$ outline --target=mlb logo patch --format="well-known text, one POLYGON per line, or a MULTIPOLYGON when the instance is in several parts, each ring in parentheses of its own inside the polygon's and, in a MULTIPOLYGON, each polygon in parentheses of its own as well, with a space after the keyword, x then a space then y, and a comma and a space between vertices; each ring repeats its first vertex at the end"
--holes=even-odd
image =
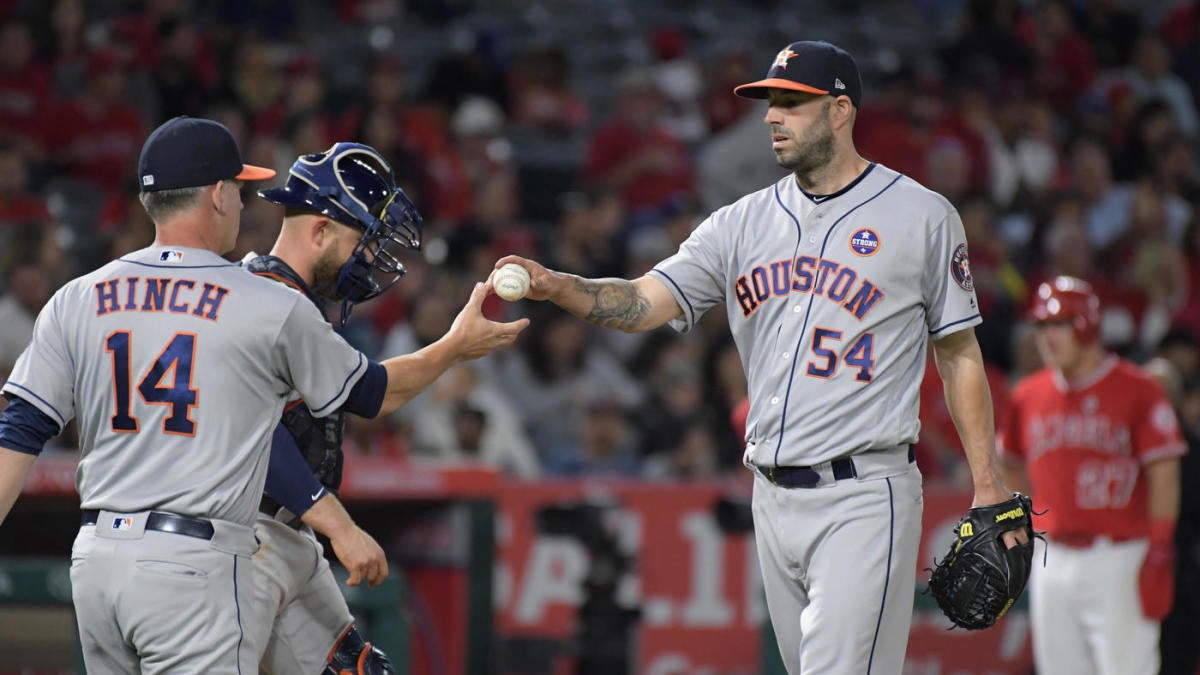
POLYGON ((160 253, 160 262, 166 262, 177 263, 182 261, 183 256, 183 252, 178 250, 165 250, 160 253))
POLYGON ((861 228, 852 233, 849 243, 851 250, 857 255, 863 257, 868 257, 873 255, 878 252, 881 244, 878 234, 873 230, 869 228, 861 228))
POLYGON ((155 178, 154 175, 143 175, 142 178, 142 185, 145 187, 153 186, 155 182, 155 178))
POLYGON ((113 519, 112 528, 114 530, 127 530, 132 529, 133 523, 133 519, 130 517, 116 517, 113 519))

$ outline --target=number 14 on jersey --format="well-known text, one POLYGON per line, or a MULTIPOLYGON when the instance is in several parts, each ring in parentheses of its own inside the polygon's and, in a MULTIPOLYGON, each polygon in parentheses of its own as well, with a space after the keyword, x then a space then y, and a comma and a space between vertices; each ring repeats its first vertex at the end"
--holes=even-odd
MULTIPOLYGON (((192 384, 192 376, 196 336, 189 333, 177 333, 164 348, 137 385, 137 389, 143 401, 148 404, 167 406, 171 414, 163 419, 162 433, 187 436, 195 436, 195 421, 189 417, 189 411, 197 405, 198 392, 192 384)), ((131 411, 131 345, 133 337, 130 331, 115 331, 106 338, 105 347, 112 357, 113 374, 114 414, 111 419, 111 429, 117 432, 131 433, 140 431, 139 419, 131 411)))

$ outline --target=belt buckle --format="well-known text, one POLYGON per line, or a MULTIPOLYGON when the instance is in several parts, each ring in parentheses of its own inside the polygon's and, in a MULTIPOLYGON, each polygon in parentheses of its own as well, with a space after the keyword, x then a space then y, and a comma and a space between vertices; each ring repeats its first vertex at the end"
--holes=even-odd
POLYGON ((777 467, 768 466, 766 467, 760 467, 760 469, 769 482, 778 485, 777 476, 777 467))

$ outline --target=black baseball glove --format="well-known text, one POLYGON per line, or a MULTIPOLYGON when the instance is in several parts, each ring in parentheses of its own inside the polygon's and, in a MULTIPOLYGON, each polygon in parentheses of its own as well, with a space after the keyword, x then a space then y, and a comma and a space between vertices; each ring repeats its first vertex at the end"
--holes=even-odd
POLYGON ((985 629, 993 625, 1016 601, 1026 586, 1031 570, 1034 538, 1040 536, 1032 527, 1032 503, 1029 497, 1015 493, 1012 499, 994 505, 971 508, 955 527, 956 540, 943 560, 935 560, 929 583, 929 590, 946 616, 957 626, 971 630, 985 629), (1004 532, 1024 530, 1030 541, 1009 549, 1002 538, 1004 532))

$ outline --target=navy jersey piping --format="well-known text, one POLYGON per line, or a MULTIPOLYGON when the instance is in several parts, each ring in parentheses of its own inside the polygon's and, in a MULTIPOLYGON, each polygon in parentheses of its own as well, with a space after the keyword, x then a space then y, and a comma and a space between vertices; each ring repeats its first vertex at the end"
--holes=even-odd
MULTIPOLYGON (((774 465, 779 466, 779 455, 786 431, 786 420, 792 387, 794 381, 796 368, 801 359, 800 355, 807 331, 807 324, 810 317, 812 305, 815 297, 815 293, 810 293, 800 334, 793 352, 796 356, 792 361, 787 388, 784 398, 783 407, 780 418, 778 439, 774 454, 774 465)), ((830 236, 842 221, 858 209, 876 198, 888 190, 901 178, 903 174, 897 174, 889 183, 872 196, 853 207, 835 221, 828 229, 821 246, 820 255, 822 259, 830 236)))
POLYGON ((342 386, 334 397, 324 404, 318 407, 314 407, 310 406, 310 410, 315 416, 338 400, 346 390, 349 382, 352 377, 362 369, 364 361, 364 356, 360 351, 359 356, 359 362, 346 377, 342 386))
POLYGON ((33 397, 45 405, 58 417, 60 424, 60 434, 62 428, 65 428, 66 422, 62 414, 51 404, 32 390, 16 382, 8 381, 8 385, 26 392, 33 397))
POLYGON ((238 643, 235 652, 235 658, 237 665, 237 670, 240 675, 241 672, 241 661, 240 654, 243 638, 243 630, 241 622, 240 609, 240 604, 237 589, 237 556, 234 555, 233 575, 235 607, 239 633, 238 643))
POLYGON ((959 324, 970 321, 981 316, 981 314, 977 312, 971 316, 945 324, 944 325, 928 332, 931 334, 936 334, 946 329, 959 324))
POLYGON ((889 524, 889 544, 888 557, 883 590, 878 617, 867 668, 867 675, 870 675, 874 655, 884 612, 889 584, 894 545, 894 538, 895 514, 893 489, 890 476, 886 480, 888 486, 890 519, 889 524))
POLYGON ((843 188, 829 195, 816 195, 809 193, 799 186, 799 182, 797 180, 797 186, 801 193, 811 201, 816 204, 822 204, 827 203, 851 190, 869 175, 876 165, 874 162, 870 162, 867 168, 857 177, 843 188))
POLYGON ((680 286, 666 273, 654 267, 651 271, 661 276, 669 282, 676 290, 686 305, 690 316, 691 316, 690 325, 694 325, 696 320, 694 308, 680 286))
POLYGON ((214 264, 206 265, 193 265, 157 264, 125 259, 124 257, 117 260, 124 263, 159 269, 205 269, 235 267, 240 267, 241 265, 237 263, 214 264))
POLYGON ((780 181, 773 185, 775 201, 788 215, 792 219, 796 226, 798 235, 802 236, 802 228, 798 219, 790 209, 784 204, 780 195, 779 187, 780 181))
MULTIPOLYGON (((797 257, 799 247, 803 240, 803 230, 799 220, 794 214, 783 202, 779 192, 779 181, 774 185, 774 193, 776 202, 794 222, 796 229, 797 237, 792 256, 793 260, 797 257)), ((809 303, 802 326, 801 335, 805 332, 809 313, 811 309, 812 297, 810 293, 809 303)), ((791 374, 789 377, 789 391, 792 378, 794 375, 795 359, 793 359, 791 374)), ((774 454, 774 462, 777 467, 778 465, 779 444, 774 454)), ((785 402, 784 415, 786 415, 786 395, 785 402)), ((782 416, 780 438, 782 439, 782 416)), ((781 331, 782 325, 781 323, 778 329, 781 331)))

